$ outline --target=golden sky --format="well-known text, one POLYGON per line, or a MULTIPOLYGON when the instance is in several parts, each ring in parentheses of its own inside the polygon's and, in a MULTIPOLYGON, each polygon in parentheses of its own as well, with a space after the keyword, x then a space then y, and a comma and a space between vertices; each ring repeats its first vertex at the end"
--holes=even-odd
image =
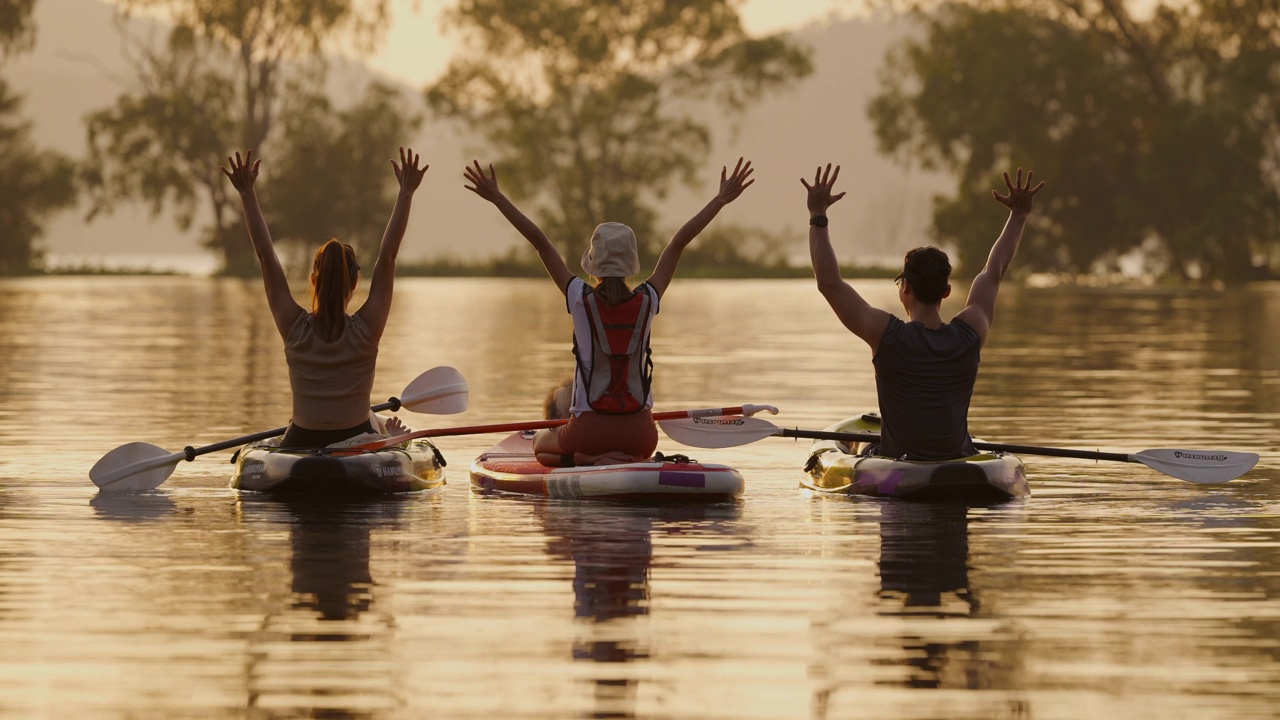
MULTIPOLYGON (((415 86, 425 85, 443 72, 452 50, 452 40, 439 29, 439 16, 442 10, 451 4, 450 0, 391 0, 392 23, 377 52, 363 59, 374 69, 415 86)), ((742 7, 743 19, 748 31, 753 34, 769 33, 799 27, 832 14, 848 14, 861 4, 858 0, 746 0, 742 7)))

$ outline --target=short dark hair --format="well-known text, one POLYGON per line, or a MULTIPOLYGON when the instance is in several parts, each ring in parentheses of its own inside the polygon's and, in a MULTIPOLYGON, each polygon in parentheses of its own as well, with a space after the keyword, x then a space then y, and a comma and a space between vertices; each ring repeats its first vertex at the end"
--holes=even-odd
POLYGON ((931 305, 940 303, 947 290, 951 266, 947 254, 936 247, 928 246, 912 249, 905 254, 903 270, 895 280, 904 280, 910 284, 915 295, 921 302, 931 305))

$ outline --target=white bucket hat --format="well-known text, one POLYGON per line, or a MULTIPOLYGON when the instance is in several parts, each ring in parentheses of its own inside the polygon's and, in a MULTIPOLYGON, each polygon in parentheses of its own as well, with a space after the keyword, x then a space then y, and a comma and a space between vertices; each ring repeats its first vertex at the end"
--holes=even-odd
POLYGON ((630 277, 636 275, 640 269, 635 235, 630 227, 620 223, 609 222, 598 225, 593 232, 588 249, 582 254, 581 267, 586 273, 597 278, 612 277, 630 277))

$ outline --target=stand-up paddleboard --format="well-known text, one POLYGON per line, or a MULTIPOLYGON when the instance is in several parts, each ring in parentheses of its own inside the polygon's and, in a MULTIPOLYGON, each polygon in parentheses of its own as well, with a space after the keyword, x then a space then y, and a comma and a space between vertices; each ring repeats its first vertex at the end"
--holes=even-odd
POLYGON ((744 489, 743 477, 729 466, 699 462, 678 456, 657 461, 598 466, 570 467, 547 467, 538 462, 533 451, 533 430, 510 435, 481 455, 472 464, 470 472, 473 489, 483 492, 504 492, 572 499, 599 499, 647 502, 712 502, 732 500, 741 496, 744 489))

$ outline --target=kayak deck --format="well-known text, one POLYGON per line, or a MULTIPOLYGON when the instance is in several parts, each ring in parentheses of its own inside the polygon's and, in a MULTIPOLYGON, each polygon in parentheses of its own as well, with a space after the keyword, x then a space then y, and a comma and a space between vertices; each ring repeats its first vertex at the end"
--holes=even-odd
MULTIPOLYGON (((812 444, 801 486, 816 492, 828 494, 851 494, 919 501, 953 501, 979 503, 998 502, 1030 494, 1023 463, 1015 455, 1004 453, 985 453, 950 461, 930 462, 901 460, 893 458, 860 455, 865 445, 829 440, 820 440, 812 444)), ((869 413, 843 420, 825 429, 832 432, 879 433, 879 417, 869 413)))
POLYGON ((274 440, 242 447, 234 459, 236 466, 230 486, 236 490, 284 495, 375 495, 414 492, 444 486, 444 460, 434 445, 426 440, 418 440, 405 445, 374 451, 354 451, 330 448, 301 450, 282 448, 274 440))
POLYGON ((533 451, 533 431, 511 434, 472 462, 470 473, 473 489, 480 492, 504 492, 572 499, 600 499, 645 502, 715 502, 732 500, 741 496, 744 489, 743 477, 731 467, 677 458, 624 464, 576 467, 547 467, 538 462, 533 451))

